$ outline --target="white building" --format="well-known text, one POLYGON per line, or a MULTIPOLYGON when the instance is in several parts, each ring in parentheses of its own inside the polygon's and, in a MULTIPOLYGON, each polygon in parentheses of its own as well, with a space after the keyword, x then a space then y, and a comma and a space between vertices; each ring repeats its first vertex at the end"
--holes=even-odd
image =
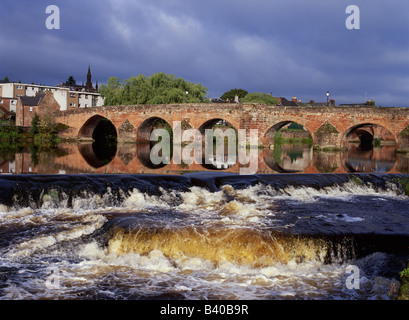
POLYGON ((60 104, 60 110, 69 110, 75 108, 98 107, 104 105, 104 100, 98 92, 88 92, 83 89, 80 91, 73 90, 69 87, 55 86, 57 87, 31 84, 24 84, 12 82, 7 83, 0 83, 0 97, 10 99, 10 111, 16 112, 16 107, 17 99, 22 96, 33 97, 38 93, 42 93, 48 91, 52 92, 56 101, 60 104))
POLYGON ((89 66, 87 76, 87 81, 85 85, 84 84, 80 85, 64 84, 56 86, 50 86, 31 84, 25 84, 13 82, 0 81, 0 97, 11 101, 7 104, 3 105, 7 109, 9 105, 10 111, 16 112, 17 101, 19 97, 34 97, 39 93, 43 93, 50 90, 53 94, 54 98, 60 106, 61 111, 77 108, 96 107, 104 106, 104 99, 98 92, 98 83, 96 83, 96 88, 93 87, 91 79, 91 71, 89 66))

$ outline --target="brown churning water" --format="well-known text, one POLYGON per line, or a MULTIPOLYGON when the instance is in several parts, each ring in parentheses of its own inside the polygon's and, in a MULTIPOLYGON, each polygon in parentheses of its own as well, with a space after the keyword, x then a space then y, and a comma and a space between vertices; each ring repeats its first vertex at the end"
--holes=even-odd
POLYGON ((210 262, 216 266, 221 262, 228 262, 239 265, 245 265, 254 268, 266 267, 280 263, 287 263, 292 260, 297 262, 316 260, 322 262, 327 254, 327 243, 321 239, 305 239, 293 236, 289 237, 282 236, 247 228, 206 228, 189 226, 181 228, 151 228, 137 229, 130 231, 123 229, 116 229, 109 241, 108 247, 110 252, 118 254, 134 253, 145 255, 154 250, 158 250, 171 259, 192 258, 196 257, 210 262))

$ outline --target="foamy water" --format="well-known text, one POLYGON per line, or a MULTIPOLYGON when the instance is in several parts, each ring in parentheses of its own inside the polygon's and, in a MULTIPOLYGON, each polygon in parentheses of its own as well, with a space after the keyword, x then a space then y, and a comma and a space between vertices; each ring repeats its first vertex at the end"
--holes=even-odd
POLYGON ((135 188, 114 193, 109 187, 102 196, 86 190, 68 201, 69 196, 55 190, 42 193, 41 203, 28 207, 0 205, 0 299, 128 299, 151 298, 202 299, 388 299, 394 297, 398 279, 391 262, 405 261, 405 254, 375 250, 360 255, 360 244, 368 241, 363 228, 368 228, 368 232, 379 229, 382 234, 386 223, 392 237, 398 233, 393 230, 409 217, 407 209, 408 198, 394 183, 382 188, 370 185, 360 185, 351 181, 345 184, 316 188, 305 186, 277 188, 260 183, 244 188, 237 188, 229 184, 222 185, 219 191, 212 192, 202 187, 194 186, 180 191, 161 188, 159 194, 150 194, 135 188), (357 266, 360 271, 360 289, 347 289, 349 265, 357 266), (347 233, 356 229, 364 239, 356 239, 347 233), (386 209, 393 220, 388 222, 381 218, 386 209), (368 210, 380 219, 368 217, 368 210), (305 235, 298 232, 305 229, 305 235))

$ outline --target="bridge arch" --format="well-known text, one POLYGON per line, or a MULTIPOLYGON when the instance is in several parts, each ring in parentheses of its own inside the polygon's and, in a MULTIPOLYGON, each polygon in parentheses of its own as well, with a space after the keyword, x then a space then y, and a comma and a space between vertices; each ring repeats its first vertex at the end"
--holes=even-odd
POLYGON ((274 145, 274 141, 275 137, 279 130, 289 125, 294 123, 302 126, 306 132, 308 132, 311 139, 313 139, 313 136, 311 131, 307 127, 300 123, 293 120, 284 120, 275 124, 269 128, 266 132, 263 137, 263 144, 266 146, 270 146, 274 145))
POLYGON ((201 134, 204 135, 206 129, 212 129, 216 126, 226 127, 230 127, 234 129, 237 133, 237 128, 229 121, 220 117, 221 118, 213 118, 209 120, 208 120, 202 124, 200 126, 198 129, 201 134))
POLYGON ((172 131, 172 127, 165 119, 155 116, 147 119, 142 122, 138 129, 137 134, 137 142, 141 142, 148 143, 150 142, 151 132, 155 129, 160 128, 168 130, 170 134, 172 131))
POLYGON ((397 144, 397 136, 392 132, 390 130, 379 124, 366 122, 366 123, 357 124, 347 129, 342 136, 342 141, 341 142, 343 146, 347 146, 350 141, 359 142, 363 148, 368 148, 372 147, 375 139, 379 139, 379 141, 386 141, 390 144, 397 144))
POLYGON ((113 160, 117 152, 117 131, 115 125, 108 119, 98 114, 89 118, 82 126, 79 131, 78 136, 80 140, 92 142, 90 143, 80 144, 78 148, 80 153, 88 164, 94 168, 99 168, 105 166, 113 160))
POLYGON ((110 120, 103 116, 98 114, 92 116, 83 124, 78 133, 78 137, 82 140, 96 140, 97 136, 102 135, 100 134, 109 135, 116 140, 117 137, 117 131, 114 125, 110 120))

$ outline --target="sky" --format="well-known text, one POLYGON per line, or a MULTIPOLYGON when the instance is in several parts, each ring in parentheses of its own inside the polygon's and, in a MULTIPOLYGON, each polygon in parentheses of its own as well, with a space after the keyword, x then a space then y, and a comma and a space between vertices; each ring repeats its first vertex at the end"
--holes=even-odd
POLYGON ((217 98, 230 89, 239 88, 252 92, 264 92, 290 99, 295 96, 304 102, 311 100, 326 101, 326 91, 337 104, 364 102, 371 99, 381 106, 409 106, 409 1, 405 0, 212 0, 80 0, 0 0, 0 80, 7 76, 10 80, 38 84, 55 85, 66 81, 71 74, 78 83, 86 82, 87 69, 91 66, 93 83, 105 84, 110 76, 118 77, 122 81, 141 74, 148 76, 162 71, 195 83, 200 83, 208 89, 207 97, 217 98), (55 11, 46 13, 46 8, 51 5, 58 6, 59 16, 55 11), (57 26, 55 18, 59 17, 59 29, 50 29, 46 22, 57 26), (346 12, 349 5, 355 5, 360 11, 346 12), (355 29, 347 28, 347 21, 353 25, 355 29))

